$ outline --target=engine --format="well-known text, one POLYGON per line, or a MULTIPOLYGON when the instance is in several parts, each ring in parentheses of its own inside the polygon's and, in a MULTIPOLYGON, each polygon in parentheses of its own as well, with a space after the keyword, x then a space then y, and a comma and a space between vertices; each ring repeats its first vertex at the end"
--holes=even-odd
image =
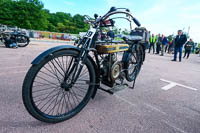
POLYGON ((102 83, 110 87, 113 87, 114 84, 116 79, 118 79, 120 76, 122 68, 122 63, 121 61, 117 61, 117 57, 115 52, 115 55, 114 53, 112 54, 106 55, 102 63, 101 71, 102 79, 102 83))

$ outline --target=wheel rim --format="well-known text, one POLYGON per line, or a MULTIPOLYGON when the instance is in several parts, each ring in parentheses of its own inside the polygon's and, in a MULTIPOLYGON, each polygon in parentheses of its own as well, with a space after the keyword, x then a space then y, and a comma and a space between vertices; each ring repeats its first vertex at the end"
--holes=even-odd
MULTIPOLYGON (((83 68, 80 75, 75 84, 67 89, 63 86, 63 82, 65 74, 71 67, 73 64, 74 59, 75 61, 75 57, 69 56, 65 55, 67 56, 63 56, 57 57, 51 60, 44 65, 39 71, 36 76, 32 85, 32 94, 31 92, 32 101, 34 105, 38 112, 49 117, 59 117, 64 116, 71 113, 80 106, 82 105, 83 100, 86 96, 88 91, 89 91, 89 86, 88 81, 91 81, 89 77, 89 71, 86 65, 85 64, 83 68)), ((72 73, 69 77, 69 79, 74 74, 72 73)), ((67 80, 66 84, 71 81, 67 80)))
POLYGON ((138 64, 137 65, 136 53, 132 53, 131 57, 130 58, 129 63, 128 72, 130 77, 132 78, 136 75, 133 73, 136 73, 136 69, 138 64))
POLYGON ((19 46, 23 46, 27 45, 28 41, 29 40, 25 37, 23 36, 18 36, 17 38, 17 42, 19 46))

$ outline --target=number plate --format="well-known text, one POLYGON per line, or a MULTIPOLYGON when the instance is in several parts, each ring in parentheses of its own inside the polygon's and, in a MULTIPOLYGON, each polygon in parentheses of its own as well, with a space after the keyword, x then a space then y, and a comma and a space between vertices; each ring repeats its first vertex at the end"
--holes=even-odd
POLYGON ((90 38, 92 39, 96 31, 96 29, 92 28, 90 28, 86 34, 85 37, 90 38))

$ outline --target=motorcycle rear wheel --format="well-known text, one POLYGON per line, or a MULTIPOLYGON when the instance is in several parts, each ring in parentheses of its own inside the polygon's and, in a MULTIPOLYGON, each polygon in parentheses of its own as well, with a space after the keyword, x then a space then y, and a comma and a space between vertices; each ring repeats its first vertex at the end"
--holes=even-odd
POLYGON ((19 47, 26 47, 29 43, 30 42, 28 37, 26 36, 21 35, 17 35, 16 37, 17 43, 19 47))
POLYGON ((130 82, 134 80, 138 75, 141 69, 141 68, 143 61, 143 57, 144 59, 143 54, 144 56, 143 51, 144 53, 142 46, 138 44, 139 45, 134 46, 136 47, 134 48, 132 53, 129 54, 131 54, 128 62, 126 65, 126 70, 127 68, 126 75, 126 79, 130 82))

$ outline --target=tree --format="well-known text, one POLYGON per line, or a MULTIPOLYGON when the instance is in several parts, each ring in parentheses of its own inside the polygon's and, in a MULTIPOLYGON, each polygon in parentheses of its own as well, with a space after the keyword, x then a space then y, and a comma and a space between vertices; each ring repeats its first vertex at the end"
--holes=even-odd
POLYGON ((47 29, 48 26, 47 15, 45 11, 44 9, 43 11, 43 4, 38 0, 20 0, 16 1, 8 0, 2 0, 0 4, 0 23, 10 25, 17 26, 21 28, 43 30, 47 29))
POLYGON ((43 3, 39 0, 0 0, 0 23, 3 24, 7 25, 16 26, 20 28, 30 29, 39 30, 46 30, 55 32, 59 32, 76 33, 83 32, 88 30, 89 26, 88 24, 84 23, 84 17, 78 14, 77 14, 72 17, 70 13, 59 12, 55 13, 50 13, 49 10, 45 9, 43 3))

